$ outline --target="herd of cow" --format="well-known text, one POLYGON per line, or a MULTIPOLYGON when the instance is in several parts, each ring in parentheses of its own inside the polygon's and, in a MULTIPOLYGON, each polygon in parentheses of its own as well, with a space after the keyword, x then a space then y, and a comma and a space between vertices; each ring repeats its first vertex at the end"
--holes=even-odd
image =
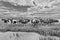
POLYGON ((59 23, 59 20, 55 19, 47 18, 48 19, 38 18, 40 19, 35 18, 31 19, 27 18, 22 18, 17 20, 14 18, 8 18, 6 19, 0 19, 5 23, 14 24, 18 24, 18 23, 22 24, 26 24, 30 23, 35 25, 38 24, 44 25, 44 24, 48 25, 49 24, 55 23, 59 23))

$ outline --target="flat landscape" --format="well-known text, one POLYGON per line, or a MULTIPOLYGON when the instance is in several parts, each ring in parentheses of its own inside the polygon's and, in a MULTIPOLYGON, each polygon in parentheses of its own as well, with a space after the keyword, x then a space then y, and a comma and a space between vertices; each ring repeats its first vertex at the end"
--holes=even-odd
POLYGON ((0 40, 60 40, 60 1, 58 0, 53 0, 55 1, 49 0, 48 2, 44 2, 48 0, 43 1, 45 0, 42 1, 42 0, 41 1, 37 0, 31 1, 32 0, 27 1, 29 0, 22 0, 27 2, 25 3, 27 4, 21 3, 21 4, 19 3, 23 1, 20 0, 20 2, 17 2, 17 0, 15 4, 15 1, 16 0, 13 0, 12 2, 10 1, 9 1, 5 0, 7 1, 2 0, 1 2, 0 0, 0 33, 1 37, 0 35, 0 40), (59 20, 55 23, 56 22, 52 23, 47 23, 49 18, 50 19, 59 20), (33 20, 38 20, 38 22, 32 23, 35 21, 33 20), (26 21, 24 20, 28 20, 28 21, 24 22, 26 21), (29 22, 30 23, 26 23, 28 22, 29 20, 29 22), (45 20, 45 23, 42 23, 44 22, 45 20), (40 21, 42 20, 43 22, 40 21), (47 18, 47 22, 46 20, 47 18))

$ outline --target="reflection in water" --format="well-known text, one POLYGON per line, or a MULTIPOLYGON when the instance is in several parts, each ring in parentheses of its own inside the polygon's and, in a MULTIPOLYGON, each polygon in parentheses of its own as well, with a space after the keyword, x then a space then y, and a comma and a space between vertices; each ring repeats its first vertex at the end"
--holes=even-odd
POLYGON ((15 6, 8 2, 5 2, 1 1, 0 3, 3 5, 0 5, 1 6, 3 6, 9 8, 13 10, 14 9, 21 12, 26 12, 28 7, 29 8, 32 6, 21 6, 19 5, 15 6))

